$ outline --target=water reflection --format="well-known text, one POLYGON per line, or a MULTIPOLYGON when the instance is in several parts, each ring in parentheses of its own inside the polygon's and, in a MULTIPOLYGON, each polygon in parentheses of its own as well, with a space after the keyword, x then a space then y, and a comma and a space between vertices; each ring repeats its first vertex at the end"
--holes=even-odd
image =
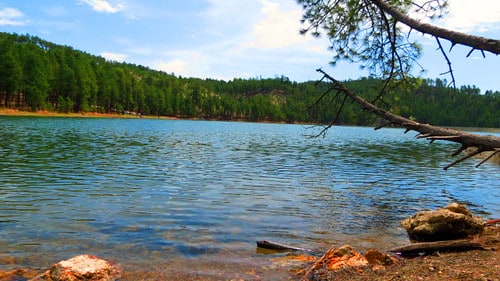
POLYGON ((498 216, 500 208, 496 198, 500 196, 498 166, 487 164, 476 170, 471 162, 443 171, 453 145, 436 143, 430 146, 396 129, 386 129, 375 132, 368 128, 337 127, 326 138, 312 139, 303 137, 305 127, 293 125, 151 120, 25 118, 0 117, 0 123, 0 247, 4 254, 26 257, 49 253, 51 261, 85 252, 120 258, 130 262, 164 260, 176 255, 191 258, 209 255, 217 256, 229 250, 252 256, 256 240, 269 239, 316 249, 323 249, 332 243, 348 243, 360 247, 389 247, 407 240, 398 222, 418 210, 442 206, 454 201, 466 203, 474 213, 487 217, 498 216))

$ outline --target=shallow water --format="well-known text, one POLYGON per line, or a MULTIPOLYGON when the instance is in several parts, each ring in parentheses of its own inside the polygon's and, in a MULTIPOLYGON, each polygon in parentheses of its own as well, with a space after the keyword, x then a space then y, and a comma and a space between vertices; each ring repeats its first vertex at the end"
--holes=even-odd
POLYGON ((56 261, 82 253, 91 253, 115 260, 126 268, 158 267, 168 261, 186 261, 180 271, 197 271, 189 266, 190 262, 202 264, 205 273, 214 264, 216 275, 225 276, 224 266, 235 268, 255 268, 266 262, 267 256, 255 251, 255 240, 270 240, 320 250, 347 243, 361 250, 371 247, 385 249, 407 242, 406 234, 399 224, 401 220, 419 210, 444 206, 451 202, 465 203, 475 214, 485 218, 498 217, 500 213, 500 170, 498 165, 487 163, 479 168, 474 168, 475 161, 466 162, 447 171, 441 169, 453 160, 449 155, 457 146, 445 143, 430 144, 398 129, 383 129, 375 132, 372 128, 336 127, 324 138, 309 138, 304 135, 314 134, 314 129, 297 125, 139 119, 105 119, 0 117, 0 256, 17 257, 16 265, 0 264, 0 268, 27 266, 44 267, 56 261))

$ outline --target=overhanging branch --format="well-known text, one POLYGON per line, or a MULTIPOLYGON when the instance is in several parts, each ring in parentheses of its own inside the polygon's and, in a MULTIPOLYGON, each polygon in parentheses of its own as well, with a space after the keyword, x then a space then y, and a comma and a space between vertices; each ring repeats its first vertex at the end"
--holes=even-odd
POLYGON ((453 44, 458 44, 471 47, 472 51, 475 50, 487 51, 497 55, 500 54, 500 40, 493 39, 477 36, 467 34, 450 30, 416 20, 410 17, 388 4, 383 0, 370 0, 379 8, 389 14, 395 19, 411 28, 419 31, 425 34, 428 34, 438 38, 448 40, 453 44))
MULTIPOLYGON (((477 149, 473 152, 468 154, 460 159, 445 167, 444 168, 445 170, 457 164, 482 152, 492 151, 495 155, 500 149, 500 137, 488 136, 472 134, 447 128, 438 127, 427 124, 422 124, 387 111, 380 108, 367 101, 348 89, 342 84, 321 69, 316 70, 323 74, 325 79, 326 78, 331 81, 334 85, 335 90, 342 93, 357 103, 362 107, 372 113, 388 121, 388 124, 402 127, 407 129, 407 131, 412 130, 419 133, 419 138, 425 138, 432 142, 438 140, 460 143, 462 146, 459 150, 460 152, 470 147, 474 147, 477 149)), ((484 162, 480 162, 477 166, 481 165, 484 162)))

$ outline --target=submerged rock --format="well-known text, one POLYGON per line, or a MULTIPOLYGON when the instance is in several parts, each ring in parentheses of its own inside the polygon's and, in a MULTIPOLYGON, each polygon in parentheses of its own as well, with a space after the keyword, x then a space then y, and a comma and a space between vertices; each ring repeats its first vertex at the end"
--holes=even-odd
POLYGON ((412 216, 402 221, 402 225, 406 230, 410 239, 410 240, 418 242, 428 242, 448 240, 461 239, 466 238, 472 235, 481 233, 484 228, 484 223, 482 219, 472 215, 470 211, 464 206, 456 203, 452 203, 446 207, 432 211, 425 211, 419 212, 412 216))
POLYGON ((118 267, 112 263, 92 255, 79 255, 67 260, 56 263, 47 271, 41 275, 30 280, 32 281, 116 281, 120 276, 120 271, 118 267))
POLYGON ((16 269, 7 271, 0 270, 0 280, 26 280, 35 276, 39 273, 37 270, 31 269, 16 269))

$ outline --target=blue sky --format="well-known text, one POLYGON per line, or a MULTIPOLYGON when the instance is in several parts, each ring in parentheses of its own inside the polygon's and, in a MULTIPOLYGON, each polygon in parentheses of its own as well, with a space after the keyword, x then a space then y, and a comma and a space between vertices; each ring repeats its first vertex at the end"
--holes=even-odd
MULTIPOLYGON (((286 76, 295 81, 317 80, 321 76, 314 70, 320 67, 339 79, 354 79, 368 75, 353 64, 341 63, 334 68, 328 65, 332 55, 327 49, 329 42, 325 37, 317 38, 299 35, 302 9, 294 0, 73 0, 0 0, 0 31, 34 35, 55 43, 64 45, 112 60, 129 62, 187 77, 223 79, 286 76)), ((450 11, 446 18, 436 24, 477 35, 500 39, 500 0, 450 0, 450 11)), ((468 49, 455 47, 450 55, 458 85, 475 85, 484 90, 500 90, 500 56, 486 54, 486 60, 476 51, 467 59, 468 49)), ((424 47, 424 55, 420 63, 427 71, 423 77, 450 79, 439 74, 447 71, 446 62, 437 50, 434 38, 424 38, 420 41, 424 47)), ((450 46, 447 42, 443 42, 446 48, 450 46)))

